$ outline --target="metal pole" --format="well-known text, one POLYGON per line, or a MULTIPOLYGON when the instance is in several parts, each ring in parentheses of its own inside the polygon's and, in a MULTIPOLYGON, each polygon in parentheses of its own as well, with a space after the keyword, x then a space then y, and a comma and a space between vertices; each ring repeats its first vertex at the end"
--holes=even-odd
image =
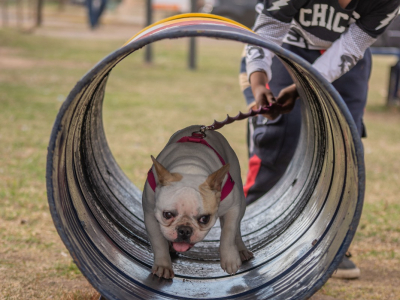
MULTIPOLYGON (((152 24, 152 0, 147 0, 146 3, 146 26, 148 26, 152 24)), ((151 44, 150 44, 145 47, 145 62, 147 63, 151 63, 152 61, 152 51, 151 44)))
MULTIPOLYGON (((194 70, 197 68, 196 63, 196 41, 194 37, 190 37, 189 46, 189 69, 194 70)), ((191 12, 195 12, 197 11, 196 2, 198 1, 194 0, 191 0, 191 12)))

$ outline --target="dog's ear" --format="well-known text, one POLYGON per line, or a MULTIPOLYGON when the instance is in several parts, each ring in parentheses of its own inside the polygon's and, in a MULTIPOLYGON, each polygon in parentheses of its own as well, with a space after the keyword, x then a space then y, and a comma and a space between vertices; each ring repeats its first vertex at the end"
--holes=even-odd
POLYGON ((230 167, 229 163, 227 163, 218 170, 211 174, 210 174, 206 180, 206 182, 210 188, 212 190, 217 191, 221 191, 222 187, 222 183, 225 176, 228 172, 230 167))
POLYGON ((182 179, 182 175, 178 173, 171 173, 160 163, 152 156, 151 157, 151 158, 155 167, 159 183, 163 186, 169 185, 172 182, 180 181, 182 179))
POLYGON ((203 207, 205 211, 213 215, 217 210, 219 206, 222 187, 222 183, 225 176, 229 170, 229 164, 226 164, 216 171, 208 176, 205 182, 200 185, 199 188, 200 193, 203 199, 203 207))

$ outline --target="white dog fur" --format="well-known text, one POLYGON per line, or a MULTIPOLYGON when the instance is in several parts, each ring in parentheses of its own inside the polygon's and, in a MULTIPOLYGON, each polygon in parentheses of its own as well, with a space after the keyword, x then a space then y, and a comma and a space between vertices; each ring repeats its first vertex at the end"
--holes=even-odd
POLYGON ((152 268, 153 274, 168 279, 174 277, 169 249, 171 244, 176 251, 181 252, 189 250, 194 244, 203 240, 218 218, 220 218, 221 227, 220 252, 220 263, 223 270, 230 274, 236 273, 243 261, 252 258, 253 254, 247 249, 242 240, 240 229, 240 222, 244 214, 246 206, 242 183, 239 163, 235 153, 227 141, 220 133, 213 131, 207 131, 206 141, 222 156, 226 163, 224 167, 214 151, 205 145, 189 142, 177 143, 178 140, 185 136, 191 136, 192 132, 200 130, 200 126, 191 126, 175 133, 155 160, 152 156, 153 164, 152 168, 157 185, 155 193, 146 180, 142 201, 145 225, 154 253, 154 264, 152 268), (229 195, 220 202, 221 188, 227 179, 228 170, 235 184, 229 195))

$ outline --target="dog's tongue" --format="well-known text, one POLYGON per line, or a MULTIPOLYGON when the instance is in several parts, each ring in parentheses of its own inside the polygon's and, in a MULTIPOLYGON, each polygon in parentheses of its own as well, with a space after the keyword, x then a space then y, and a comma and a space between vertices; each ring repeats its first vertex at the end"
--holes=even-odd
POLYGON ((173 242, 172 244, 175 251, 180 252, 185 252, 189 250, 189 249, 193 247, 193 244, 186 243, 180 242, 182 243, 177 242, 173 242))

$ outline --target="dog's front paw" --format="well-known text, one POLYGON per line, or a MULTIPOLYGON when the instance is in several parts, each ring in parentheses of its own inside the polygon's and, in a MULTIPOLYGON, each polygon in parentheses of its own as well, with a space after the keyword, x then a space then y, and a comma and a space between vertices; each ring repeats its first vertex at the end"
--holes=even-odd
POLYGON ((235 274, 238 270, 241 265, 242 265, 242 261, 238 251, 235 249, 231 249, 231 251, 227 252, 221 252, 221 268, 226 272, 231 275, 235 274))
POLYGON ((154 274, 161 278, 170 279, 174 278, 174 274, 171 263, 163 262, 165 263, 156 263, 156 261, 153 265, 152 270, 152 274, 154 274))
POLYGON ((253 253, 250 251, 246 249, 244 250, 239 251, 239 254, 242 262, 245 261, 249 260, 254 257, 253 253))

